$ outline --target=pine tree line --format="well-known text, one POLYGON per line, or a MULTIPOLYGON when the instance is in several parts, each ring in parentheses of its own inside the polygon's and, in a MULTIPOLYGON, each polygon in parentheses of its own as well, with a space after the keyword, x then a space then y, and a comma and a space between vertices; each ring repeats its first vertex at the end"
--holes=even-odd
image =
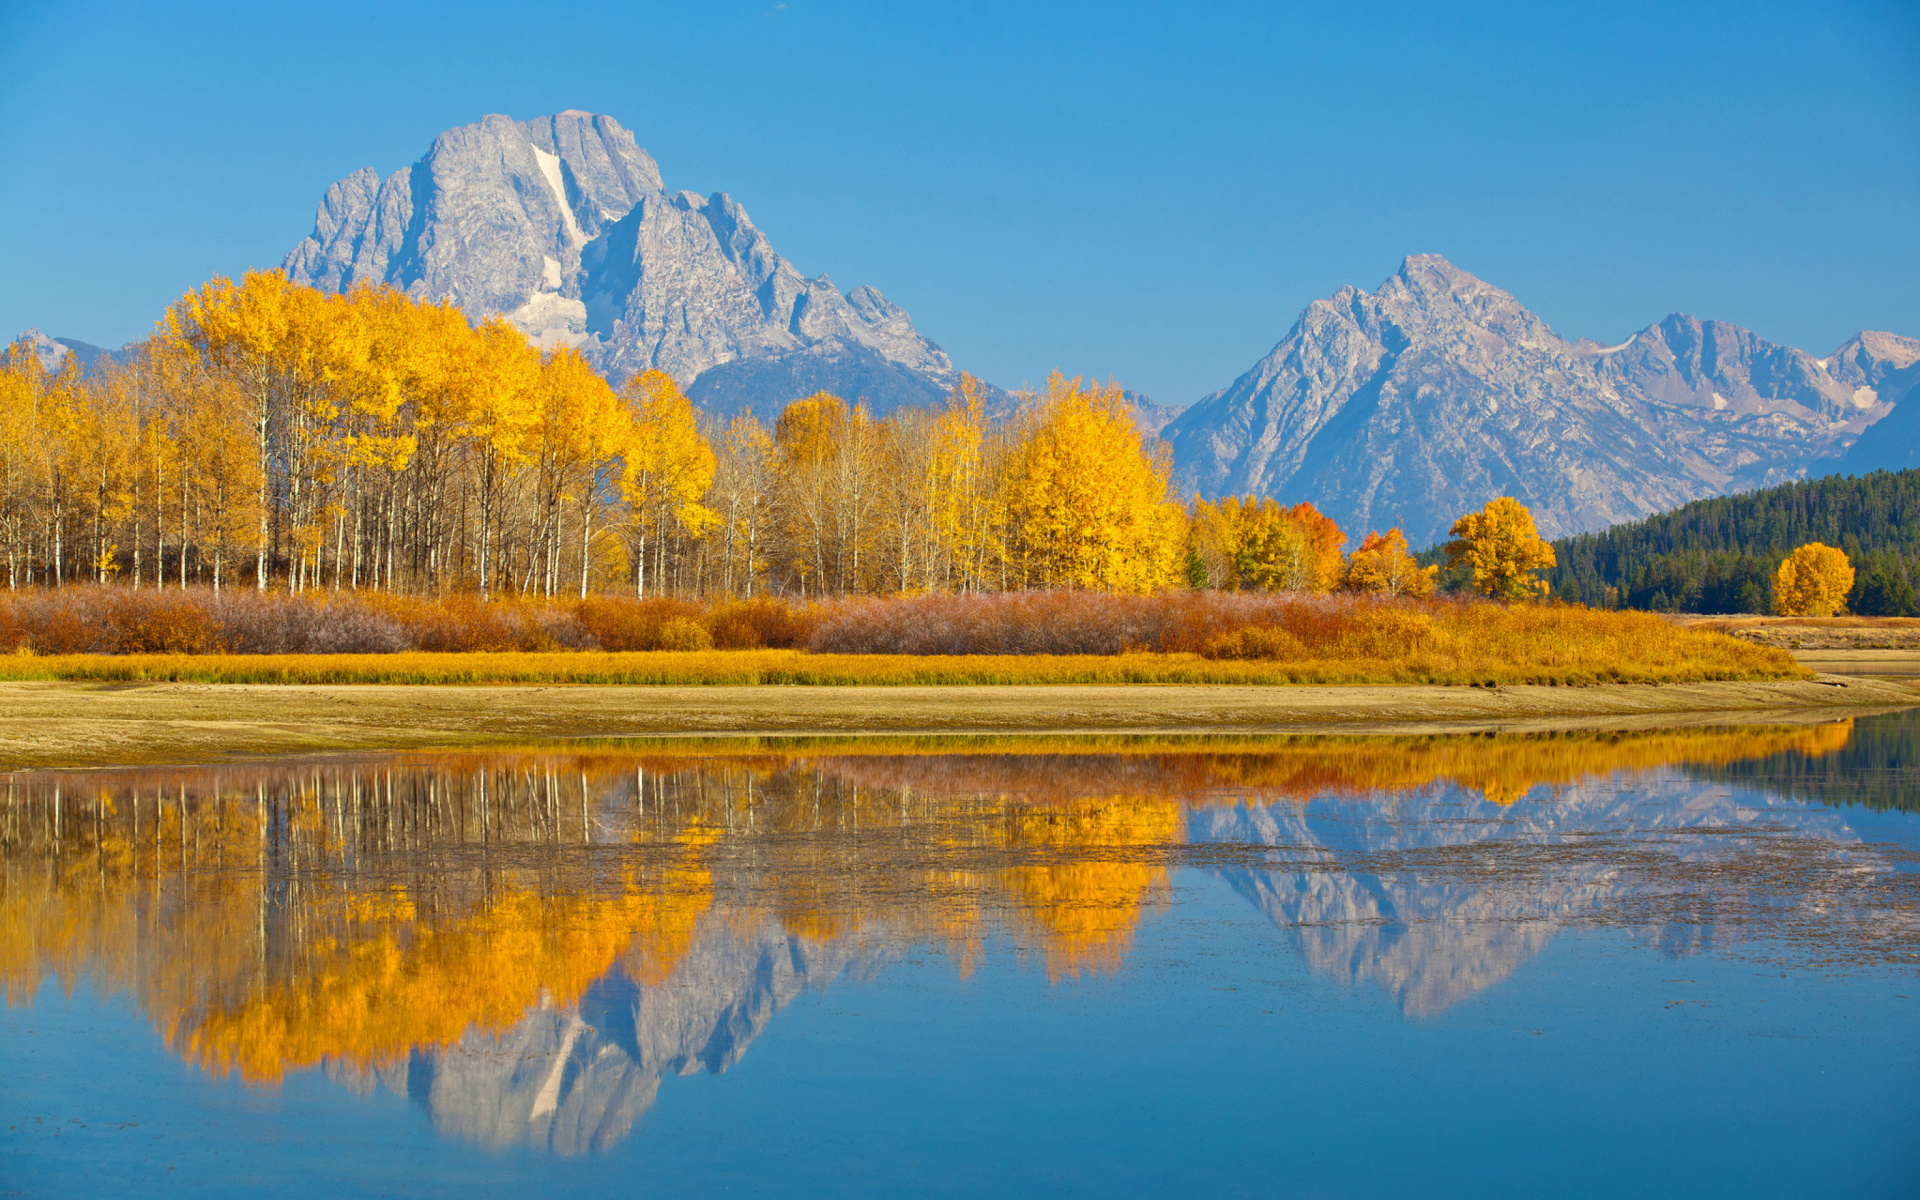
POLYGON ((1843 549, 1857 570, 1848 610, 1861 615, 1920 616, 1920 469, 1854 476, 1829 476, 1742 494, 1701 500, 1639 521, 1554 542, 1558 565, 1547 576, 1556 597, 1599 607, 1711 613, 1765 613, 1771 611, 1770 580, 1784 558, 1798 546, 1815 541, 1843 549))

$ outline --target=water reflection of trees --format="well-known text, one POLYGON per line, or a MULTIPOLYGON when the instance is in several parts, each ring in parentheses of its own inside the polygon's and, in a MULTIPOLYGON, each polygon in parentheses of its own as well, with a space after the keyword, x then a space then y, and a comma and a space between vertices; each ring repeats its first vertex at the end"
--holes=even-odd
POLYGON ((1696 777, 1721 780, 1786 796, 1836 806, 1856 805, 1879 811, 1920 812, 1920 708, 1860 719, 1845 744, 1829 752, 1810 752, 1799 746, 1785 747, 1765 755, 1700 765, 1692 770, 1696 777))
POLYGON ((1408 940, 1374 936, 1400 912, 1467 918, 1508 938, 1489 959, 1448 958, 1440 999, 1487 985, 1537 949, 1551 922, 1523 930, 1510 918, 1545 902, 1557 915, 1609 903, 1600 846, 1576 863, 1511 848, 1447 875, 1443 855, 1485 851, 1495 836, 1424 847, 1432 862, 1395 864, 1418 846, 1345 846, 1306 826, 1306 802, 1387 805, 1412 792, 1470 793, 1488 824, 1540 784, 1562 792, 1594 777, 1679 763, 1727 764, 1790 752, 1810 759, 1847 746, 1846 724, 1787 729, 1475 738, 1037 741, 1025 743, 725 743, 687 751, 495 752, 274 766, 13 776, 0 841, 0 988, 20 1004, 50 975, 70 989, 84 976, 137 997, 175 1051, 211 1070, 263 1082, 319 1063, 343 1081, 405 1078, 407 1091, 440 1096, 434 1118, 465 1135, 498 1142, 532 1130, 574 1149, 620 1136, 666 1073, 724 1068, 796 989, 909 945, 933 945, 969 971, 996 931, 1030 951, 1052 980, 1120 968, 1144 913, 1166 897, 1173 865, 1208 859, 1196 839, 1253 847, 1266 856, 1228 876, 1281 924, 1315 929, 1309 959, 1406 989, 1408 940), (474 1101, 484 1087, 507 1088, 514 1104, 474 1101), (1233 828, 1257 817, 1276 832, 1233 828))

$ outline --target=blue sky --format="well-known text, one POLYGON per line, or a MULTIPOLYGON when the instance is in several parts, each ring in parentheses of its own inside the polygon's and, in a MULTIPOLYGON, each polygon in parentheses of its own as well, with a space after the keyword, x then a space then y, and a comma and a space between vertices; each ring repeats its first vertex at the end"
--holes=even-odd
POLYGON ((1372 289, 1411 252, 1436 252, 1515 294, 1566 336, 1618 340, 1674 310, 1719 318, 1822 354, 1862 326, 1920 335, 1920 5, 1863 0, 1807 4, 1274 5, 705 3, 672 5, 98 4, 0 0, 0 116, 10 137, 0 170, 0 333, 30 326, 111 346, 144 334, 169 300, 211 275, 276 264, 308 230, 325 185, 363 165, 385 173, 418 159, 438 131, 498 111, 525 118, 574 107, 613 114, 657 157, 669 187, 730 192, 800 270, 882 289, 963 366, 1007 386, 1064 370, 1115 379, 1181 404, 1228 383, 1280 339, 1303 305, 1346 282, 1372 289))

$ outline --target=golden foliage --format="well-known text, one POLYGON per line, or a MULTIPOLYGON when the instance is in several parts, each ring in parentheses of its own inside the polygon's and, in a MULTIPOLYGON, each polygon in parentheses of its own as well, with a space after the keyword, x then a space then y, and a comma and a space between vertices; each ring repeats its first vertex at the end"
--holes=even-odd
POLYGON ((1410 552, 1403 532, 1397 526, 1384 535, 1371 531, 1348 560, 1342 586, 1351 591, 1379 596, 1424 598, 1432 594, 1438 566, 1421 568, 1410 552))
POLYGON ((1341 551, 1347 539, 1337 525, 1305 501, 1286 509, 1270 498, 1227 496, 1215 504, 1196 496, 1192 504, 1190 537, 1195 554, 1204 565, 1209 585, 1229 590, 1252 589, 1269 591, 1326 592, 1338 585, 1341 575, 1341 551))
POLYGON ((1172 585, 1176 577, 1182 526, 1180 510, 1168 497, 1170 461, 1164 444, 1149 452, 1118 384, 1089 385, 1056 372, 1049 380, 1048 392, 1013 460, 1009 475, 1007 508, 1019 533, 1015 555, 1024 585, 1045 588, 1075 588, 1109 592, 1146 593, 1172 585))
POLYGON ((1003 884, 1020 900, 1026 916, 1040 932, 1049 980, 1119 969, 1146 906, 1169 893, 1168 869, 1150 857, 1131 856, 1184 841, 1184 820, 1179 804, 1168 801, 1116 796, 1019 810, 1008 821, 1008 843, 1012 847, 1063 848, 1127 855, 1119 858, 1016 866, 1002 873, 1003 884))
POLYGON ((1828 618, 1843 610, 1855 578, 1855 572, 1845 552, 1815 541, 1801 546, 1787 556, 1775 574, 1772 585, 1774 610, 1778 615, 1828 618))
POLYGON ((1490 597, 1502 601, 1523 601, 1544 596, 1548 589, 1546 583, 1531 572, 1554 567, 1556 560, 1551 545, 1538 536, 1530 510, 1510 496, 1494 499, 1477 512, 1464 515, 1451 527, 1452 540, 1446 546, 1450 566, 1470 568, 1473 588, 1490 597))

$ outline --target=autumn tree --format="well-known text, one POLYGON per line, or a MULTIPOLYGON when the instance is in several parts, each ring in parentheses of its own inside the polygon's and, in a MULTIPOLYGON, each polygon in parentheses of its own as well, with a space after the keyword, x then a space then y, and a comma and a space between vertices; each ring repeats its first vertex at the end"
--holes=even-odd
POLYGON ((1013 458, 1008 481, 1008 512, 1017 542, 1016 557, 1028 586, 1077 588, 1113 592, 1145 593, 1174 582, 1182 562, 1183 514, 1167 495, 1170 464, 1163 442, 1148 449, 1118 384, 1089 385, 1056 372, 1049 380, 1048 393, 1013 458))
POLYGON ((963 372, 932 430, 933 445, 929 464, 933 522, 949 568, 948 584, 958 591, 987 591, 1005 577, 1009 516, 1005 483, 1010 456, 1008 438, 991 426, 986 414, 983 385, 972 376, 963 372))
POLYGON ((1501 601, 1525 601, 1546 595, 1547 584, 1532 572, 1552 568, 1556 561, 1552 546, 1538 536, 1530 510, 1511 496, 1493 499, 1479 511, 1461 516, 1451 528, 1452 540, 1446 546, 1450 568, 1468 567, 1475 590, 1501 601))
POLYGON ((538 551, 529 565, 538 575, 539 587, 523 588, 554 596, 559 587, 563 550, 562 524, 565 504, 571 501, 579 515, 580 539, 579 593, 587 596, 592 560, 592 540, 605 495, 615 483, 622 456, 637 435, 627 410, 613 390, 576 350, 562 347, 549 352, 542 359, 538 389, 538 418, 534 426, 532 458, 535 470, 534 532, 538 551))
POLYGON ((716 463, 713 451, 699 431, 692 405, 669 375, 655 369, 631 377, 619 393, 632 425, 625 445, 621 489, 629 509, 625 529, 633 549, 635 596, 645 595, 646 559, 650 547, 659 556, 667 538, 676 532, 699 534, 718 518, 701 502, 714 478, 716 463))
POLYGON ((1431 596, 1438 566, 1421 567, 1410 552, 1403 531, 1396 526, 1385 534, 1370 531, 1346 562, 1343 585, 1347 591, 1391 597, 1405 596, 1419 598, 1431 596))
POLYGON ((1829 617, 1842 610, 1855 579, 1855 571, 1844 551, 1816 542, 1799 546, 1784 560, 1774 576, 1772 586, 1774 610, 1778 615, 1820 617, 1829 617))
POLYGON ((1287 509, 1270 498, 1228 496, 1215 503, 1196 497, 1192 505, 1190 544, 1211 585, 1231 590, 1238 588, 1280 591, 1327 592, 1341 582, 1341 550, 1347 538, 1337 525, 1305 501, 1287 509))
POLYGON ((708 503, 720 520, 714 532, 719 556, 719 590, 725 594, 752 597, 767 564, 768 543, 773 531, 776 491, 776 453, 772 437, 757 419, 748 414, 733 418, 716 440, 716 472, 708 503))
POLYGON ((790 403, 777 420, 774 432, 781 521, 785 544, 782 566, 802 591, 845 592, 864 590, 873 566, 873 543, 882 492, 883 435, 864 405, 853 405, 825 391, 790 403))

